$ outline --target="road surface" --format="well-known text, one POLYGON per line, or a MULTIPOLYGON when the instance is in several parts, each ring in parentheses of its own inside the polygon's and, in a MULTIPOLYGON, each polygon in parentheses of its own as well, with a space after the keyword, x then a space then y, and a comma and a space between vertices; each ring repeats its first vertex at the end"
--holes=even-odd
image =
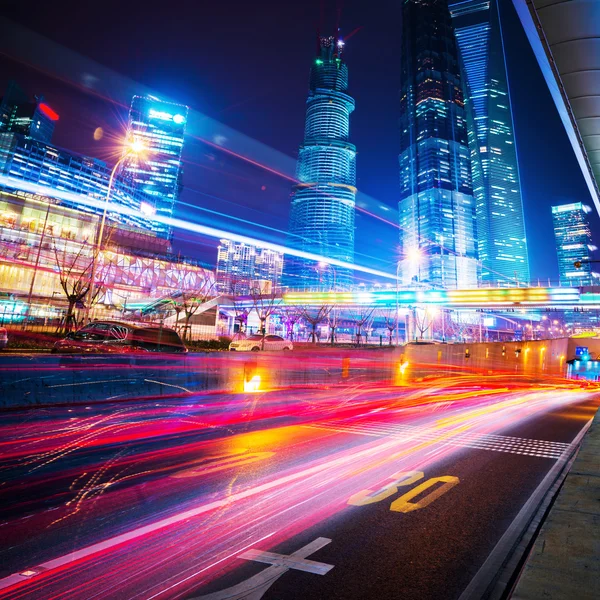
POLYGON ((239 394, 207 394, 154 402, 124 402, 85 406, 40 408, 4 413, 0 430, 2 485, 0 489, 0 598, 41 600, 46 598, 93 599, 153 598, 342 599, 366 598, 459 599, 527 501, 592 417, 600 402, 592 389, 562 384, 537 385, 503 377, 480 379, 462 377, 398 387, 369 385, 239 394))

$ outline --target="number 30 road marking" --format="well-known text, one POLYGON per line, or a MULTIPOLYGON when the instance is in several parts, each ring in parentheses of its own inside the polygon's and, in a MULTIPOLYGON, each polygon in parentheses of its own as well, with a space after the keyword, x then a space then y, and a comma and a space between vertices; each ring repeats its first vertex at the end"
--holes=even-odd
MULTIPOLYGON (((410 490, 392 502, 389 509, 394 512, 408 513, 426 507, 460 482, 459 477, 449 476, 442 476, 429 479, 410 490), (411 502, 411 500, 439 483, 443 483, 425 496, 416 502, 411 502)), ((382 501, 398 493, 398 488, 411 485, 424 478, 424 473, 419 471, 397 473, 389 477, 395 481, 375 491, 369 490, 363 490, 350 497, 347 504, 355 506, 364 506, 382 501)))

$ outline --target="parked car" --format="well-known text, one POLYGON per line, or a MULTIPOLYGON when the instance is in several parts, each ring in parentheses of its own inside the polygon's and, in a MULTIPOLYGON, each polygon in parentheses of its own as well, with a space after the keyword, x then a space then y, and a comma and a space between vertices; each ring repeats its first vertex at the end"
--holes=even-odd
POLYGON ((2 327, 0 327, 0 349, 2 349, 6 347, 8 343, 8 333, 6 328, 2 327))
POLYGON ((52 353, 70 353, 74 354, 91 353, 145 353, 152 352, 175 353, 184 353, 188 351, 176 330, 164 327, 151 325, 135 325, 114 321, 93 321, 76 332, 70 333, 63 339, 57 342, 53 348, 52 353))
POLYGON ((269 335, 263 336, 259 334, 255 334, 248 337, 249 338, 233 341, 229 344, 229 351, 252 351, 256 352, 264 349, 266 351, 289 351, 293 349, 293 343, 277 335, 269 335))

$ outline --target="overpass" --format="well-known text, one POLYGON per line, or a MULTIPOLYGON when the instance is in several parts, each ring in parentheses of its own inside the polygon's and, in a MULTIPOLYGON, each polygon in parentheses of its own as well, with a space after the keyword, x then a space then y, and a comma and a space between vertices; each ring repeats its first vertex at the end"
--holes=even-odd
POLYGON ((600 215, 600 0, 513 0, 513 2, 562 120, 597 210, 600 215))
MULTIPOLYGON (((410 306, 433 306, 456 309, 492 309, 551 310, 600 309, 600 286, 575 288, 565 287, 478 288, 462 290, 382 289, 378 290, 339 292, 335 291, 323 292, 287 292, 282 295, 282 304, 290 306, 313 306, 334 305, 340 307, 360 306, 364 305, 379 308, 406 308, 410 306)), ((240 303, 252 305, 252 299, 240 299, 240 303)))

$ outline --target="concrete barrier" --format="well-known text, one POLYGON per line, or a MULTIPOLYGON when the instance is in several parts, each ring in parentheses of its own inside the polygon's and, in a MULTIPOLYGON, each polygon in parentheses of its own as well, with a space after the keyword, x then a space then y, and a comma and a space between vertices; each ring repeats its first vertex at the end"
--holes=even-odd
POLYGON ((374 352, 313 352, 287 353, 193 353, 180 357, 140 357, 124 355, 67 356, 49 355, 4 355, 0 357, 0 407, 8 408, 57 404, 88 403, 123 399, 161 397, 210 391, 237 392, 262 390, 288 386, 333 385, 347 381, 358 382, 389 380, 393 369, 395 352, 391 350, 374 352))
POLYGON ((550 600, 597 600, 600 596, 600 411, 598 411, 590 428, 585 436, 578 454, 551 510, 541 529, 512 596, 512 600, 538 600, 542 598, 550 600))
POLYGON ((354 383, 379 382, 402 385, 429 375, 506 373, 541 377, 565 375, 567 339, 547 341, 469 344, 410 344, 397 348, 358 349, 310 348, 284 353, 191 353, 182 357, 116 355, 74 356, 44 355, 0 355, 0 407, 9 408, 41 405, 97 402, 133 398, 161 397, 210 391, 236 392, 261 390, 287 386, 332 385, 349 382, 354 383))

